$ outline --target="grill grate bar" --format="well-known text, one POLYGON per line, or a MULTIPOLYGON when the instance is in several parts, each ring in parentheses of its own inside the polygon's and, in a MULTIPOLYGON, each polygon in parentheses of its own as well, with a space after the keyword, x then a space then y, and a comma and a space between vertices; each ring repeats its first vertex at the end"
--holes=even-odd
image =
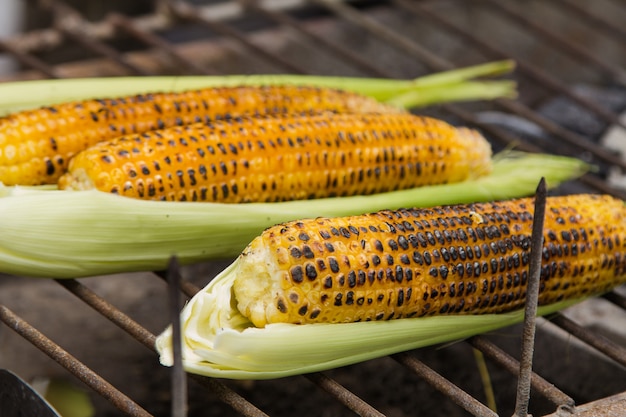
POLYGON ((62 77, 58 70, 31 54, 24 52, 18 48, 11 44, 11 42, 5 42, 0 40, 0 51, 3 51, 13 56, 21 64, 34 69, 40 72, 44 75, 50 78, 62 78, 62 77))
MULTIPOLYGON (((617 116, 603 107, 587 99, 572 91, 572 89, 545 71, 520 59, 516 59, 517 69, 520 73, 529 77, 558 94, 564 95, 571 100, 602 118, 609 123, 620 124, 622 123, 617 116)), ((457 34, 463 39, 472 43, 485 54, 495 59, 515 59, 505 51, 491 43, 486 42, 467 29, 455 24, 449 19, 442 16, 432 11, 429 7, 408 2, 407 0, 395 0, 393 1, 408 11, 412 11, 419 15, 425 16, 435 19, 438 23, 457 34)))
POLYGON ((181 65, 186 73, 191 74, 214 75, 218 74, 217 70, 212 69, 188 59, 179 53, 173 45, 154 33, 143 29, 137 26, 132 20, 121 14, 117 13, 112 13, 109 19, 113 25, 141 41, 146 44, 166 53, 174 61, 181 65))
MULTIPOLYGON (((530 19, 520 12, 518 7, 512 7, 511 5, 492 0, 481 0, 489 4, 489 8, 495 10, 505 16, 551 43, 558 49, 578 59, 587 65, 591 64, 605 74, 611 77, 618 82, 626 85, 626 71, 616 66, 606 62, 591 51, 550 30, 530 19)), ((616 117, 611 112, 610 119, 616 117)), ((602 112, 607 111, 602 107, 602 112)), ((607 121, 614 123, 611 119, 607 121)))
MULTIPOLYGON (((475 348, 479 350, 490 359, 509 372, 516 376, 519 374, 519 362, 483 336, 475 336, 469 339, 469 343, 475 348)), ((531 381, 531 386, 534 390, 557 406, 562 407, 574 407, 575 401, 569 396, 560 390, 548 381, 533 371, 531 381)))
POLYGON ((151 417, 151 414, 137 404, 73 356, 52 341, 27 322, 15 314, 4 305, 0 305, 0 318, 5 324, 66 369, 103 397, 109 401, 120 410, 129 415, 135 417, 151 417))
POLYGON ((316 47, 322 47, 332 54, 352 64, 360 70, 373 76, 390 78, 388 73, 382 70, 367 60, 338 44, 332 42, 318 35, 287 14, 277 10, 271 11, 262 7, 253 0, 238 0, 247 8, 291 29, 296 31, 302 36, 307 39, 316 47))
MULTIPOLYGON (((149 349, 154 352, 155 350, 154 344, 156 336, 140 325, 85 286, 76 280, 71 279, 67 280, 55 280, 62 286, 101 314, 149 349)), ((207 387, 224 402, 230 405, 236 410, 247 416, 258 417, 266 415, 238 394, 220 382, 196 376, 195 380, 200 382, 207 387)), ((113 398, 119 401, 117 392, 108 392, 106 397, 100 391, 96 390, 99 394, 113 402, 110 398, 113 398)), ((83 365, 74 358, 72 368, 80 369, 83 365)), ((52 353, 48 353, 49 345, 45 345, 41 349, 50 356, 52 353)), ((76 375, 83 380, 82 375, 76 375)), ((135 417, 135 414, 128 414, 135 417)))
POLYGON ((417 359, 408 353, 399 353, 392 355, 394 359, 409 369, 428 383, 433 387, 448 397, 455 403, 470 413, 475 416, 488 417, 498 417, 496 413, 457 386, 417 359))
POLYGON ((577 338, 606 355, 607 356, 623 366, 626 366, 626 349, 600 334, 592 332, 579 325, 572 320, 561 314, 557 314, 549 321, 552 323, 565 330, 577 338))
POLYGON ((149 349, 154 351, 155 336, 111 304, 99 296, 86 286, 73 279, 58 279, 56 282, 108 319, 125 331, 138 341, 149 349))
MULTIPOLYGON (((527 119, 538 125, 543 129, 577 147, 588 151, 600 159, 616 166, 626 169, 626 162, 614 154, 589 141, 584 137, 568 130, 540 115, 522 103, 509 100, 498 99, 493 101, 503 108, 527 119)), ((469 41, 477 45, 484 50, 499 58, 509 58, 508 55, 493 46, 478 38, 468 31, 424 6, 404 0, 393 0, 396 4, 430 21, 435 22, 455 33, 465 41, 469 41)), ((568 87, 535 67, 521 60, 517 60, 517 66, 527 74, 533 76, 537 82, 581 104, 578 95, 572 93, 568 87)), ((437 70, 447 69, 445 68, 433 68, 437 70)))
POLYGON ((603 31, 610 36, 619 37, 626 41, 626 31, 623 26, 619 26, 597 14, 583 8, 571 0, 553 0, 553 3, 559 3, 561 9, 568 9, 570 13, 575 14, 590 24, 593 25, 596 30, 603 31))
POLYGON ((322 373, 310 373, 303 376, 325 391, 333 396, 333 397, 360 416, 365 417, 384 417, 384 415, 369 404, 334 380, 322 373))
POLYGON ((261 58, 274 65, 278 64, 290 72, 298 74, 305 74, 309 73, 307 70, 285 59, 281 56, 266 49, 250 41, 245 34, 229 25, 218 21, 214 19, 210 19, 201 14, 197 8, 186 3, 177 2, 171 4, 171 9, 174 14, 181 19, 195 21, 205 26, 211 30, 217 33, 234 39, 261 58))
POLYGON ((626 310, 626 297, 617 293, 614 291, 608 293, 604 295, 604 298, 611 302, 617 306, 625 310, 626 310))

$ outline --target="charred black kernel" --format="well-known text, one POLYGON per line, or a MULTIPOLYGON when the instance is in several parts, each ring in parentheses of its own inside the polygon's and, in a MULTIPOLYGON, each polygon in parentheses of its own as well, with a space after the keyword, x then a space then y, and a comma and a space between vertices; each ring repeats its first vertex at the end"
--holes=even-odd
POLYGON ((287 312, 287 308, 283 299, 279 299, 277 302, 277 308, 281 313, 285 313, 287 312))
POLYGON ((354 288, 356 285, 356 274, 354 271, 350 271, 348 274, 347 279, 348 277, 348 285, 350 288, 354 288))
POLYGON ((354 303, 354 292, 352 291, 348 291, 346 294, 345 304, 348 305, 353 305, 354 303))
POLYGON ((419 243, 422 247, 427 247, 428 244, 426 236, 422 233, 421 232, 416 235, 416 236, 419 243))
POLYGON ((360 297, 356 300, 356 304, 360 306, 364 304, 365 299, 364 297, 360 297))
POLYGON ((302 253, 298 247, 292 247, 290 251, 291 256, 294 258, 299 259, 302 255, 302 253))
POLYGON ((463 263, 458 263, 455 268, 456 272, 459 276, 459 277, 463 277, 464 273, 465 272, 463 263))
POLYGON ((489 288, 489 292, 491 293, 495 292, 497 286, 497 282, 496 279, 492 278, 490 282, 489 288))
POLYGON ((314 265, 309 263, 305 267, 305 271, 306 275, 309 280, 314 280, 317 276, 317 271, 314 265))
POLYGON ((437 277, 438 275, 438 271, 436 267, 431 267, 429 270, 429 275, 431 275, 433 277, 437 277))
POLYGON ((290 273, 293 281, 297 283, 299 283, 303 282, 303 272, 302 267, 298 265, 291 268, 290 273))
POLYGON ((444 314, 448 312, 449 308, 449 304, 447 303, 446 303, 440 308, 439 312, 440 314, 444 314))
POLYGON ((331 253, 335 251, 335 249, 333 245, 331 243, 327 242, 325 244, 326 249, 330 252, 331 252, 331 253))
POLYGON ((563 225, 565 224, 565 220, 561 217, 557 217, 556 220, 557 223, 563 225))
POLYGON ((409 244, 407 240, 404 236, 399 236, 397 242, 400 247, 405 250, 407 250, 409 246, 409 244))
POLYGON ((320 272, 326 270, 326 265, 323 259, 318 259, 317 262, 317 267, 320 272))
POLYGON ((338 293, 335 297, 334 301, 334 305, 337 306, 341 306, 342 304, 342 299, 343 295, 342 293, 338 293))
POLYGON ((424 261, 426 265, 431 265, 432 261, 432 260, 431 256, 429 252, 425 251, 423 254, 424 261))
POLYGON ((382 302, 384 300, 384 296, 383 294, 379 294, 377 297, 377 301, 380 302, 382 302))
POLYGON ((405 277, 407 281, 411 281, 413 278, 413 270, 410 268, 406 268, 404 271, 404 277, 405 277))
POLYGON ((448 268, 444 265, 445 266, 440 266, 439 271, 439 275, 440 273, 441 278, 445 280, 447 277, 449 272, 448 268))
POLYGON ((305 258, 310 259, 314 258, 315 256, 313 252, 310 247, 311 246, 305 245, 302 248, 302 254, 303 254, 305 258))
POLYGON ((310 238, 308 234, 304 232, 301 232, 299 235, 299 239, 306 242, 306 241, 310 240, 310 238))
POLYGON ((314 319, 318 317, 321 312, 322 311, 318 308, 315 308, 311 313, 309 317, 311 318, 309 319, 314 319))
POLYGON ((404 290, 402 289, 401 288, 398 292, 397 303, 395 304, 399 307, 403 305, 404 303, 404 290))
POLYGON ((373 241, 373 242, 375 249, 381 252, 384 251, 384 248, 381 241, 377 239, 373 241))
POLYGON ((448 292, 450 297, 454 297, 456 295, 455 284, 456 283, 451 283, 448 288, 448 292))
POLYGON ((473 252, 475 257, 478 259, 480 259, 482 256, 482 252, 480 246, 476 245, 473 248, 473 252))
POLYGON ((333 273, 335 273, 339 272, 339 266, 337 261, 336 258, 332 257, 329 257, 328 260, 330 267, 330 268, 333 273))
MULTIPOLYGON (((101 158, 102 161, 109 164, 114 162, 113 158, 110 157, 112 156, 107 155, 103 155, 101 158)), ((52 162, 48 160, 46 160, 46 164, 49 171, 50 167, 49 168, 48 163, 52 164, 52 162)), ((54 173, 54 166, 52 166, 53 171, 51 172, 54 173)), ((48 172, 49 176, 50 175, 52 174, 48 172)))
POLYGON ((464 248, 460 246, 459 248, 458 246, 458 253, 459 259, 464 260, 466 260, 467 256, 466 252, 464 248))
MULTIPOLYGON (((55 172, 55 167, 52 161, 48 159, 45 160, 46 170, 46 174, 49 175, 53 175, 55 172)), ((104 160, 105 157, 101 158, 104 160)))
MULTIPOLYGON (((222 184, 221 189, 222 189, 223 197, 226 198, 227 198, 229 194, 229 190, 227 185, 226 184, 222 184)), ((182 182, 182 179, 181 180, 182 182)), ((181 186, 182 188, 182 185, 181 186)))
POLYGON ((409 257, 405 254, 401 254, 399 258, 401 263, 407 265, 411 264, 410 263, 410 261, 409 257))
POLYGON ((331 237, 329 233, 327 231, 323 230, 321 231, 320 232, 320 236, 325 239, 330 239, 331 237))
POLYGON ((339 231, 342 236, 346 238, 350 238, 351 234, 349 230, 344 227, 340 227, 339 231))
POLYGON ((376 266, 380 265, 381 261, 380 257, 378 255, 374 254, 372 256, 372 262, 374 266, 376 266))
POLYGON ((431 232, 426 232, 426 238, 429 244, 434 245, 437 243, 435 239, 435 238, 431 232))
POLYGON ((327 276, 324 280, 324 287, 328 289, 332 288, 333 281, 331 276, 327 276))
POLYGON ((293 303, 295 304, 298 303, 299 297, 297 293, 295 292, 293 292, 289 294, 289 300, 293 303))
POLYGON ((387 254, 385 258, 386 258, 387 265, 390 266, 394 264, 394 259, 392 255, 388 254, 387 254))
POLYGON ((396 241, 392 239, 390 239, 387 243, 390 249, 396 251, 394 250, 398 250, 398 245, 396 241))
POLYGON ((413 261, 420 265, 423 265, 424 262, 423 257, 420 252, 414 251, 413 254, 412 259, 413 257, 413 261))
POLYGON ((572 236, 570 232, 566 231, 561 231, 561 236, 563 240, 567 242, 571 242, 572 238, 572 236))
POLYGON ((375 320, 379 321, 384 319, 384 313, 379 313, 375 316, 375 320))
POLYGON ((430 298, 432 299, 436 298, 439 294, 439 291, 435 290, 437 289, 432 289, 430 293, 430 298))

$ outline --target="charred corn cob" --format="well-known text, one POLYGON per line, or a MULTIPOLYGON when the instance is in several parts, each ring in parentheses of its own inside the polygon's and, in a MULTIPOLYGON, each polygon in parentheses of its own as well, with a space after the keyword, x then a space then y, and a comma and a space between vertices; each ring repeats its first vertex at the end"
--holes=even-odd
POLYGON ((71 157, 82 150, 101 141, 120 136, 173 126, 225 118, 248 113, 255 114, 310 111, 311 109, 341 112, 398 112, 402 111, 365 96, 335 89, 299 86, 242 86, 236 87, 210 88, 176 93, 155 93, 110 99, 88 100, 51 106, 35 110, 19 112, 0 119, 0 181, 6 185, 25 185, 54 184, 65 171, 71 157))
MULTIPOLYGON (((239 259, 233 288, 238 310, 259 328, 271 323, 330 323, 384 320, 435 315, 497 313, 514 310, 523 306, 526 291, 533 204, 532 198, 500 202, 381 212, 365 215, 340 218, 321 218, 290 222, 269 228, 253 241, 239 259)), ((546 212, 539 303, 543 305, 604 292, 626 280, 626 209, 623 202, 608 196, 578 195, 548 198, 546 212)))
POLYGON ((99 190, 142 199, 181 201, 206 201, 230 203, 253 202, 271 202, 300 199, 369 194, 430 184, 457 182, 488 173, 491 168, 491 152, 489 144, 477 132, 462 128, 458 129, 435 119, 404 114, 316 114, 303 116, 275 116, 260 118, 239 118, 207 124, 196 124, 125 137, 99 144, 79 154, 71 161, 68 173, 59 180, 59 188, 80 190, 95 188, 99 190))

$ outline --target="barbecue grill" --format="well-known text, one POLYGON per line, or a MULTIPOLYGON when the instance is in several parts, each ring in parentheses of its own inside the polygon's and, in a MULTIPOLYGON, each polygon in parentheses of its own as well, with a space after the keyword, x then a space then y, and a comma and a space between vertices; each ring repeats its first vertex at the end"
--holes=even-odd
MULTIPOLYGON (((29 27, 25 32, 0 40, 0 55, 15 60, 19 69, 0 76, 0 81, 51 78, 138 75, 290 73, 405 78, 496 59, 513 58, 519 64, 513 77, 519 82, 519 99, 432 106, 422 112, 456 123, 475 126, 485 133, 496 150, 512 147, 526 151, 542 151, 578 157, 596 165, 598 169, 558 188, 555 193, 602 192, 626 199, 623 174, 626 167, 626 119, 619 114, 626 109, 626 3, 621 0, 582 1, 412 0, 372 1, 310 0, 276 0, 95 2, 29 1, 29 27)), ((0 277, 0 318, 7 325, 0 328, 0 368, 8 368, 28 379, 48 375, 66 378, 89 391, 99 415, 168 416, 170 395, 169 370, 160 366, 153 349, 154 335, 168 324, 166 285, 161 272, 146 272, 83 279, 47 281, 8 276, 0 277)), ((515 399, 521 328, 516 326, 456 343, 404 353, 330 371, 271 381, 226 381, 190 376, 189 415, 308 416, 362 415, 367 416, 449 415, 512 415, 515 399), (497 414, 484 404, 496 403, 497 414)), ((626 414, 626 292, 624 287, 538 322, 530 411, 535 415, 617 416, 626 414)), ((183 267, 181 290, 188 297, 226 265, 227 261, 183 267)))

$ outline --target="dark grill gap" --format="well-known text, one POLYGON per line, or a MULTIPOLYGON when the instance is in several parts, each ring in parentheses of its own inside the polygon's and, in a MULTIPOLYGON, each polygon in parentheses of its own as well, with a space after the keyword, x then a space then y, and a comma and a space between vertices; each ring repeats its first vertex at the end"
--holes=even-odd
MULTIPOLYGON (((567 55, 570 60, 593 71, 596 83, 612 85, 624 92, 624 62, 615 61, 619 56, 605 57, 541 24, 538 18, 517 2, 484 0, 470 2, 405 0, 356 2, 317 0, 295 2, 277 1, 272 8, 254 0, 235 0, 198 7, 186 2, 155 1, 153 14, 133 17, 117 11, 95 22, 89 21, 61 0, 32 2, 54 16, 54 26, 0 41, 0 50, 13 57, 24 67, 6 79, 85 76, 159 74, 171 73, 198 74, 285 72, 309 74, 322 72, 264 42, 263 32, 268 31, 279 37, 294 37, 296 44, 313 50, 327 69, 335 64, 349 75, 410 78, 426 71, 436 71, 491 59, 516 58, 522 96, 518 101, 497 100, 493 103, 443 105, 426 111, 482 129, 499 148, 515 144, 520 150, 545 151, 582 157, 601 166, 601 173, 610 167, 626 168, 625 160, 599 145, 597 141, 563 126, 534 109, 539 100, 525 97, 527 89, 544 99, 548 96, 564 97, 606 124, 621 125, 617 112, 580 94, 545 62, 499 46, 449 11, 459 9, 488 14, 519 29, 556 55, 567 55), (385 25, 381 20, 385 13, 399 15, 425 24, 473 52, 462 58, 440 52, 402 28, 385 25), (379 58, 342 45, 340 40, 321 34, 318 25, 341 25, 347 32, 360 34, 365 42, 378 43, 389 49, 389 56, 403 55, 415 63, 406 74, 379 58), (551 140, 541 142, 522 139, 510 129, 483 122, 479 114, 485 109, 515 115, 540 127, 551 140), (75 44, 100 59, 56 63, 48 61, 41 52, 51 49, 61 50, 75 44), (251 69, 236 62, 227 66, 194 54, 198 46, 228 53, 244 62, 251 59, 257 65, 251 69), (188 25, 194 25, 197 35, 193 39, 173 42, 171 37, 188 25), (145 49, 123 50, 119 46, 121 39, 144 45, 145 49), (250 25, 257 20, 263 20, 262 24, 250 25)), ((481 397, 464 384, 448 369, 437 372, 439 353, 446 360, 453 359, 441 348, 394 355, 395 362, 377 361, 392 373, 418 374, 413 390, 425 389, 417 383, 422 380, 444 394, 440 408, 422 413, 457 415, 460 409, 447 404, 457 404, 472 415, 495 415, 482 404, 481 397)), ((76 352, 76 358, 12 311, 12 300, 5 300, 0 293, 0 317, 5 324, 48 355, 126 414, 136 416, 149 415, 150 401, 139 405, 77 359, 89 352, 76 352)), ((319 415, 327 394, 356 414, 378 416, 384 406, 390 415, 413 415, 421 411, 365 400, 367 390, 354 384, 349 372, 359 372, 368 365, 362 364, 339 370, 287 379, 285 385, 301 380, 318 387, 319 415)), ((81 282, 74 280, 56 280, 58 284, 152 351, 154 334, 81 282)), ((595 330, 586 328, 566 316, 559 315, 541 322, 539 329, 557 327, 588 344, 607 360, 616 362, 614 378, 623 377, 626 355, 625 344, 608 339, 595 330)), ((626 34, 622 28, 579 0, 552 0, 546 7, 565 14, 586 30, 594 30, 605 42, 624 42, 626 34)), ((206 392, 207 396, 229 405, 237 413, 248 416, 266 416, 250 399, 251 388, 234 383, 191 376, 206 392)), ((492 362, 512 374, 508 381, 515 381, 519 364, 510 353, 486 336, 477 336, 463 343, 479 350, 492 362)), ((550 411, 572 412, 575 400, 551 382, 551 378, 532 373, 533 394, 546 399, 551 406, 550 411)), ((612 188, 602 175, 588 174, 565 190, 606 192, 625 199, 625 190, 612 188)), ((583 398, 598 416, 616 401, 613 392, 604 394, 607 398, 583 398)), ((616 291, 603 297, 620 309, 626 309, 625 297, 616 291)), ((197 291, 197 285, 184 280, 181 291, 189 297, 197 291)), ((274 384, 253 383, 255 391, 277 389, 281 381, 274 384)), ((605 1, 625 16, 626 6, 621 0, 605 1)), ((145 300, 157 311, 165 311, 162 299, 145 300)), ((287 395, 280 401, 296 403, 302 399, 287 395)), ((131 364, 111 363, 122 371, 131 364)), ((543 352, 536 352, 535 358, 540 360, 543 352)), ((150 355, 156 369, 156 355, 150 355)), ((43 302, 35 308, 46 309, 43 302)), ((158 274, 149 274, 152 281, 158 274)))

